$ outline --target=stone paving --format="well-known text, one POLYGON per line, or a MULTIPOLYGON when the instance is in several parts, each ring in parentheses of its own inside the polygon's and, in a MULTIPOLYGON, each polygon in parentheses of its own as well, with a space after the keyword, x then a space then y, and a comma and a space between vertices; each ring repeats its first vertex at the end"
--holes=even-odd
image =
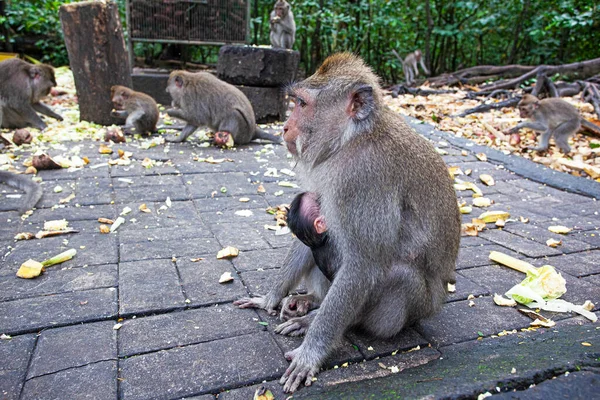
MULTIPOLYGON (((16 210, 18 199, 5 196, 16 192, 7 187, 0 187, 0 333, 11 336, 0 341, 0 399, 240 399, 250 399, 261 384, 272 390, 276 399, 286 398, 277 382, 289 363, 282 356, 303 340, 273 334, 277 319, 261 311, 236 309, 231 302, 244 295, 265 292, 272 286, 292 237, 276 234, 263 226, 274 224, 273 216, 264 212, 267 207, 287 203, 302 189, 278 185, 281 181, 295 182, 295 178, 281 173, 282 168, 293 168, 283 146, 253 144, 229 151, 201 147, 193 138, 191 143, 140 149, 136 142, 112 146, 133 153, 131 165, 40 172, 45 195, 32 216, 22 222, 16 210), (32 257, 39 261, 74 247, 78 252, 74 259, 49 269, 37 279, 23 280, 14 276, 21 263, 32 257), (38 232, 45 221, 66 218, 79 233, 28 241, 13 241, 18 232, 38 232), (126 206, 133 210, 114 234, 100 234, 98 217, 115 219, 126 206), (227 245, 239 248, 241 255, 230 260, 216 260, 216 252, 227 245), (231 159, 218 164, 196 161, 209 156, 231 159), (224 272, 232 272, 233 283, 217 283, 224 272), (55 206, 72 191, 76 198, 66 205, 55 206), (159 163, 146 169, 140 163, 146 157, 159 163), (239 210, 251 210, 249 217, 235 214, 239 210), (276 168, 279 176, 266 173, 268 168, 276 168), (152 213, 138 210, 144 202, 152 213), (60 194, 52 190, 58 185, 64 188, 60 194), (261 183, 266 193, 256 192, 261 183)), ((293 398, 328 398, 473 397, 490 390, 500 398, 538 398, 565 391, 573 398, 585 398, 599 381, 600 333, 598 325, 576 315, 543 313, 557 321, 556 328, 521 331, 532 321, 512 308, 497 307, 492 301, 493 293, 502 293, 523 279, 524 275, 488 260, 489 251, 496 250, 538 265, 553 264, 566 279, 568 292, 562 298, 580 304, 589 299, 600 305, 600 203, 588 196, 564 191, 550 185, 600 192, 600 184, 590 181, 567 184, 531 163, 518 164, 515 174, 497 163, 502 155, 489 150, 487 163, 474 157, 479 148, 417 123, 413 126, 446 153, 445 162, 473 172, 463 180, 476 182, 486 196, 494 200, 493 210, 508 210, 515 219, 499 230, 492 224, 477 237, 463 237, 457 268, 457 284, 441 313, 387 341, 374 340, 352 331, 337 352, 331 356, 312 387, 300 390, 293 398), (574 228, 567 236, 551 234, 546 227, 560 224, 574 228), (477 181, 480 173, 492 174, 497 183, 489 188, 477 181), (550 237, 562 240, 562 245, 553 249, 545 244, 550 237), (517 221, 521 216, 529 219, 528 224, 517 221), (525 179, 526 175, 549 185, 525 179)), ((98 155, 99 142, 79 142, 92 167, 118 155, 98 155)), ((464 217, 464 223, 479 215, 477 209, 464 217)), ((470 192, 458 192, 458 196, 470 202, 470 192)))

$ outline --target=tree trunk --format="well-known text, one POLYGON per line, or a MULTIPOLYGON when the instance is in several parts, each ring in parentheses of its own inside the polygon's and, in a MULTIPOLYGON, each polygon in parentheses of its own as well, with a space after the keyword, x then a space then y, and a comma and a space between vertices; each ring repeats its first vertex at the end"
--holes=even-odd
POLYGON ((122 122, 111 116, 112 105, 110 95, 110 86, 117 85, 132 87, 131 71, 118 11, 117 4, 113 2, 106 2, 88 1, 77 3, 66 4, 60 7, 60 16, 71 67, 73 73, 78 97, 80 112, 80 119, 104 125, 109 125, 122 122))

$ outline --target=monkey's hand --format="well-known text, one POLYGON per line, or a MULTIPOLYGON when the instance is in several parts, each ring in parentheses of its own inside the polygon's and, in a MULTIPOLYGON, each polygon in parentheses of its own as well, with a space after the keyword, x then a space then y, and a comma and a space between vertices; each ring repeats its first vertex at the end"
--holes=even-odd
POLYGON ((284 392, 289 393, 295 392, 304 381, 304 386, 309 386, 312 384, 312 380, 318 372, 320 366, 318 362, 310 357, 309 356, 310 353, 304 350, 303 345, 285 354, 286 359, 291 360, 292 362, 280 380, 280 384, 284 385, 284 392))
POLYGON ((514 134, 519 132, 519 128, 518 127, 515 127, 511 128, 508 132, 508 134, 514 134))
POLYGON ((310 294, 300 295, 289 296, 283 299, 281 306, 280 319, 284 321, 290 320, 292 318, 301 317, 307 315, 309 311, 314 309, 318 307, 318 302, 314 295, 310 294))
POLYGON ((257 308, 266 310, 270 315, 275 315, 277 314, 275 309, 278 304, 273 304, 269 301, 267 296, 259 295, 255 297, 244 297, 238 300, 234 301, 234 305, 238 306, 240 308, 257 308))
POLYGON ((283 335, 292 336, 292 337, 304 335, 308 330, 318 311, 313 311, 308 314, 302 317, 289 319, 289 320, 279 325, 274 328, 274 332, 283 335))

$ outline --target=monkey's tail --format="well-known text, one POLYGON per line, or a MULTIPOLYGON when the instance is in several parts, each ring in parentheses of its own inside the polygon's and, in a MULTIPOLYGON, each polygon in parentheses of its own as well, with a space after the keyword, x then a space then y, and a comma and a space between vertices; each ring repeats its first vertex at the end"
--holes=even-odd
POLYGON ((282 142, 282 138, 266 132, 263 130, 257 127, 255 131, 254 138, 262 139, 272 141, 272 142, 280 144, 282 142))
POLYGON ((600 135, 600 126, 597 125, 589 121, 584 118, 581 118, 581 125, 591 131, 598 135, 600 135))
POLYGON ((28 178, 20 175, 4 171, 0 171, 0 182, 18 189, 25 191, 25 196, 18 210, 21 214, 33 208, 38 202, 42 196, 43 192, 42 188, 37 184, 28 178))

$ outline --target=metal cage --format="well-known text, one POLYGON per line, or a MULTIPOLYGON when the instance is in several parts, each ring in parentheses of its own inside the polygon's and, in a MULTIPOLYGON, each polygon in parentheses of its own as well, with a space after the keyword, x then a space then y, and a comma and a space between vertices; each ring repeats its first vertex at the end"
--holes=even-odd
POLYGON ((196 44, 212 44, 219 45, 235 43, 247 43, 249 39, 250 15, 250 0, 127 0, 126 9, 130 56, 132 56, 132 42, 154 42, 196 44))

